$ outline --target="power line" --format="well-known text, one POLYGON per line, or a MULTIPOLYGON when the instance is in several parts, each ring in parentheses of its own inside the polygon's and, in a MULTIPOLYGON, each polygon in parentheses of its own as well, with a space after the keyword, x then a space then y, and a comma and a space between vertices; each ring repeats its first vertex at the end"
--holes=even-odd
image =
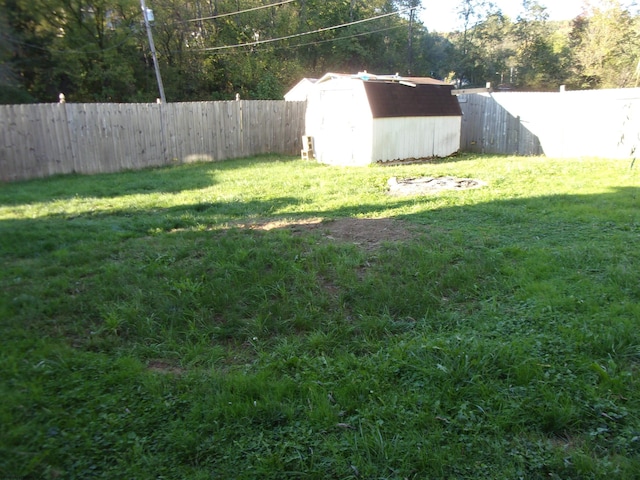
POLYGON ((190 50, 193 51, 215 51, 243 47, 260 45, 274 42, 323 32, 355 25, 391 16, 398 14, 405 13, 414 9, 413 7, 369 18, 329 27, 322 28, 312 31, 305 32, 272 39, 262 40, 240 44, 213 47, 209 47, 190 50))
MULTIPOLYGON (((228 49, 261 44, 323 32, 374 20, 393 15, 404 13, 412 9, 407 7, 407 9, 349 23, 320 29, 313 31, 305 32, 284 37, 248 43, 227 46, 203 48, 204 49, 188 49, 192 52, 228 49)), ((100 50, 70 49, 58 50, 47 48, 17 40, 6 34, 0 32, 0 35, 10 42, 16 45, 20 45, 47 52, 53 52, 59 54, 72 54, 79 53, 93 55, 118 48, 124 44, 137 33, 131 31, 125 38, 116 44, 110 46, 100 50)), ((295 48, 312 45, 337 41, 376 33, 397 28, 401 28, 401 25, 387 28, 332 39, 328 39, 282 47, 280 48, 295 48)), ((242 13, 260 8, 275 6, 296 1, 294 0, 287 0, 283 2, 231 13, 227 14, 223 14, 213 17, 207 17, 202 19, 217 18, 242 13)), ((180 23, 200 20, 198 19, 185 21, 180 23)), ((139 11, 135 16, 143 16, 139 11)))
POLYGON ((312 42, 297 44, 288 46, 278 47, 283 49, 288 48, 297 48, 305 46, 314 45, 339 41, 357 37, 369 35, 382 32, 396 29, 405 27, 402 25, 396 25, 398 26, 389 27, 381 29, 350 35, 340 37, 331 39, 320 40, 312 42))
MULTIPOLYGON (((388 27, 376 30, 369 31, 356 34, 348 35, 330 39, 319 40, 311 42, 275 47, 277 49, 293 49, 302 47, 306 46, 315 45, 326 43, 336 42, 352 38, 370 35, 386 31, 393 30, 406 27, 403 25, 395 25, 397 26, 388 27)), ((193 53, 198 53, 198 51, 192 50, 193 53)), ((177 53, 177 51, 173 51, 173 53, 177 53)))
POLYGON ((240 14, 258 10, 286 4, 294 2, 296 0, 285 0, 280 2, 261 6, 251 8, 234 12, 227 13, 210 16, 186 20, 177 23, 196 22, 206 20, 216 19, 240 14))

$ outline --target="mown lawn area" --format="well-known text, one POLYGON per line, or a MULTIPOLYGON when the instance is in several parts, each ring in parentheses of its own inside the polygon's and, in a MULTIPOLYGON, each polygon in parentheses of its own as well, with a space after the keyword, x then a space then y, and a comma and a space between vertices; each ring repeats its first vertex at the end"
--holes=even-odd
POLYGON ((462 155, 436 163, 348 168, 272 156, 99 176, 70 176, 0 185, 0 479, 589 479, 640 478, 640 170, 627 160, 528 158, 462 155), (394 197, 387 193, 387 180, 422 176, 476 178, 487 183, 483 188, 394 197))

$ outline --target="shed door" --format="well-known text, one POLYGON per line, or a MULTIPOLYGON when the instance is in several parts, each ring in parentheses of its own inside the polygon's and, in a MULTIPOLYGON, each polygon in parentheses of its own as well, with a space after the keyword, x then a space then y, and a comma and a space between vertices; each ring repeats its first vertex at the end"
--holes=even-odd
POLYGON ((316 139, 316 147, 321 156, 320 160, 327 163, 333 163, 348 164, 353 163, 356 146, 356 125, 354 119, 357 110, 357 106, 352 88, 342 90, 330 90, 321 92, 322 116, 320 127, 321 134, 320 139, 316 139))

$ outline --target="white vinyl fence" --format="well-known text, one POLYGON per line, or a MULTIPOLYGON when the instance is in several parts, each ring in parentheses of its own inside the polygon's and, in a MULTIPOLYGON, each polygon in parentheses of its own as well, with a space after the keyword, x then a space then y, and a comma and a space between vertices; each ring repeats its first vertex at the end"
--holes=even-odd
POLYGON ((585 156, 611 158, 635 158, 640 152, 640 88, 552 92, 547 93, 525 92, 500 92, 462 95, 458 96, 463 112, 463 119, 461 137, 461 151, 497 154, 536 155, 543 154, 550 157, 578 157, 585 156))

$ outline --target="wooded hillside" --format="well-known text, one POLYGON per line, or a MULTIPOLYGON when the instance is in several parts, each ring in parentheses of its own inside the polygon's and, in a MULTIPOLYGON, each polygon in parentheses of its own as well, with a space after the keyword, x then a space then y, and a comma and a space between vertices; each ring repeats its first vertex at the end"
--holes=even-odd
MULTIPOLYGON (((585 4, 585 12, 570 22, 550 22, 542 2, 524 0, 521 15, 512 20, 484 0, 459 0, 458 7, 461 31, 442 33, 428 31, 417 18, 423 2, 415 0, 148 0, 145 5, 154 12, 151 27, 168 102, 233 99, 238 93, 242 99, 278 99, 302 77, 317 77, 328 71, 392 73, 433 76, 467 86, 482 86, 489 81, 504 88, 526 90, 556 90, 562 83, 573 89, 637 86, 640 81, 640 18, 637 9, 617 0, 601 0, 585 4)), ((140 0, 0 0, 0 103, 56 102, 61 91, 70 102, 150 102, 159 96, 140 0)))

